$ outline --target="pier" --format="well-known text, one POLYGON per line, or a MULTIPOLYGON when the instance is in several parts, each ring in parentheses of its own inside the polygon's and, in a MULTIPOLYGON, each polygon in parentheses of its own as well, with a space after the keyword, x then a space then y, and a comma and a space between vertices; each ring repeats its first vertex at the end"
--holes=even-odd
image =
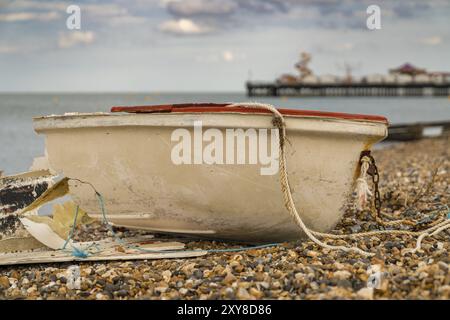
POLYGON ((343 96, 347 97, 352 96, 450 96, 450 82, 440 83, 366 83, 362 82, 348 83, 288 83, 266 82, 252 82, 250 81, 246 83, 247 93, 248 97, 259 96, 343 96))
POLYGON ((339 76, 330 74, 320 75, 315 75, 309 67, 309 64, 312 58, 311 54, 304 52, 300 53, 300 61, 294 65, 299 74, 283 74, 272 82, 246 81, 247 93, 249 97, 256 96, 342 96, 346 97, 355 96, 450 96, 450 72, 440 71, 428 71, 423 68, 418 68, 410 63, 406 63, 396 68, 390 69, 387 74, 371 74, 360 77, 354 77, 352 74, 352 67, 346 63, 345 68, 345 76, 339 76))

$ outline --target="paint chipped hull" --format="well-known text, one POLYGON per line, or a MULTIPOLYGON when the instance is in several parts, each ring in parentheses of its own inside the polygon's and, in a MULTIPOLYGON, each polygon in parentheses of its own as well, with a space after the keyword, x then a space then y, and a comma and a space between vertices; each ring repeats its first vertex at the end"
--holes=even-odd
POLYGON ((37 171, 32 171, 10 176, 5 176, 0 178, 0 216, 3 215, 16 213, 33 202, 37 198, 46 190, 52 182, 53 176, 46 170, 41 170, 37 171))
MULTIPOLYGON (((204 128, 216 128, 225 133, 226 128, 272 128, 272 115, 263 113, 223 112, 187 112, 183 113, 139 114, 78 114, 34 118, 35 131, 46 135, 47 154, 51 169, 68 177, 91 182, 103 196, 110 221, 117 225, 171 233, 191 234, 211 238, 239 240, 254 242, 294 240, 304 236, 293 222, 284 206, 278 175, 260 175, 260 165, 175 165, 171 160, 171 151, 175 143, 171 141, 171 133, 178 128, 186 128, 192 132, 194 121, 202 120, 204 128)), ((286 116, 288 142, 286 150, 289 176, 295 202, 302 217, 309 227, 318 231, 327 231, 333 228, 342 216, 344 207, 351 193, 357 172, 360 153, 387 135, 387 121, 335 117, 331 115, 286 116)), ((92 189, 84 184, 71 182, 70 192, 74 200, 91 216, 100 217, 101 211, 92 189)))
POLYGON ((44 192, 51 185, 53 176, 47 171, 43 170, 39 171, 33 171, 11 176, 5 176, 0 178, 0 239, 3 239, 15 236, 23 236, 23 229, 21 225, 17 214, 24 208, 30 204, 44 192))

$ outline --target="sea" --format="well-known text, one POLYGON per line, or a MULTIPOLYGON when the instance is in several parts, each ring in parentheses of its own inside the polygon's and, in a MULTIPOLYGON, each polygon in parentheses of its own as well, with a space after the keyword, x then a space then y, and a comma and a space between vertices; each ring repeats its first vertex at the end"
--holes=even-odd
POLYGON ((166 93, 0 93, 0 170, 6 175, 27 171, 31 165, 35 157, 44 155, 45 149, 44 137, 36 134, 33 129, 32 117, 54 114, 63 114, 67 112, 108 112, 112 106, 121 105, 127 106, 197 102, 256 102, 267 103, 284 108, 382 115, 386 116, 392 124, 407 123, 412 123, 420 121, 437 121, 450 120, 450 98, 444 97, 266 97, 247 97, 245 93, 166 93))

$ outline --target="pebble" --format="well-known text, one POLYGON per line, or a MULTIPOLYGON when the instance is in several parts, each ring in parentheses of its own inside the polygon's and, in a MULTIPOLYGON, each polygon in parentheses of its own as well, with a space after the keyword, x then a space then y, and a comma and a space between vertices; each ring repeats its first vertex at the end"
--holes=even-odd
POLYGON ((188 289, 184 288, 180 288, 182 289, 179 289, 179 293, 182 295, 186 295, 188 293, 188 289))
POLYGON ((362 288, 357 292, 357 296, 358 298, 371 300, 373 299, 374 289, 372 288, 362 288))
POLYGON ((344 270, 340 270, 335 272, 334 272, 333 276, 338 279, 342 280, 350 278, 352 274, 348 271, 344 270))
POLYGON ((245 300, 247 300, 251 298, 251 297, 248 291, 244 288, 239 288, 236 295, 238 299, 245 300))
POLYGON ((10 283, 8 277, 6 276, 1 276, 0 279, 0 287, 4 288, 5 289, 10 287, 10 283))
POLYGON ((161 274, 165 282, 169 282, 172 275, 172 272, 170 270, 166 270, 161 273, 163 274, 161 274))
POLYGON ((230 284, 236 281, 236 278, 232 273, 228 273, 223 280, 223 283, 228 284, 230 284))

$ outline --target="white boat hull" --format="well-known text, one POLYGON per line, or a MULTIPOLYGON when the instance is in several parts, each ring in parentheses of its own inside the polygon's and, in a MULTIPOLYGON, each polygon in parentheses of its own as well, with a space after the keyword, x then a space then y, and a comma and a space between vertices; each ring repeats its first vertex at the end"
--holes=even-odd
MULTIPOLYGON (((85 114, 34 118, 36 132, 45 134, 48 160, 52 171, 91 183, 103 196, 109 220, 116 225, 172 233, 188 234, 213 238, 239 240, 251 242, 282 241, 298 239, 304 236, 289 215, 284 206, 278 175, 260 175, 260 165, 249 164, 197 165, 175 165, 171 159, 171 150, 176 143, 171 140, 171 133, 178 128, 185 128, 192 132, 194 121, 202 121, 203 128, 217 128, 224 133, 226 128, 272 128, 271 114, 211 113, 197 113, 163 114, 85 114)), ((358 162, 361 151, 370 149, 371 145, 385 137, 387 133, 387 124, 381 121, 355 120, 320 117, 286 117, 287 135, 289 142, 286 147, 288 172, 294 199, 298 210, 307 226, 318 231, 328 231, 334 227, 342 216, 358 173, 358 162)), ((100 206, 91 188, 87 185, 72 180, 70 190, 73 200, 92 216, 101 218, 100 206)))

